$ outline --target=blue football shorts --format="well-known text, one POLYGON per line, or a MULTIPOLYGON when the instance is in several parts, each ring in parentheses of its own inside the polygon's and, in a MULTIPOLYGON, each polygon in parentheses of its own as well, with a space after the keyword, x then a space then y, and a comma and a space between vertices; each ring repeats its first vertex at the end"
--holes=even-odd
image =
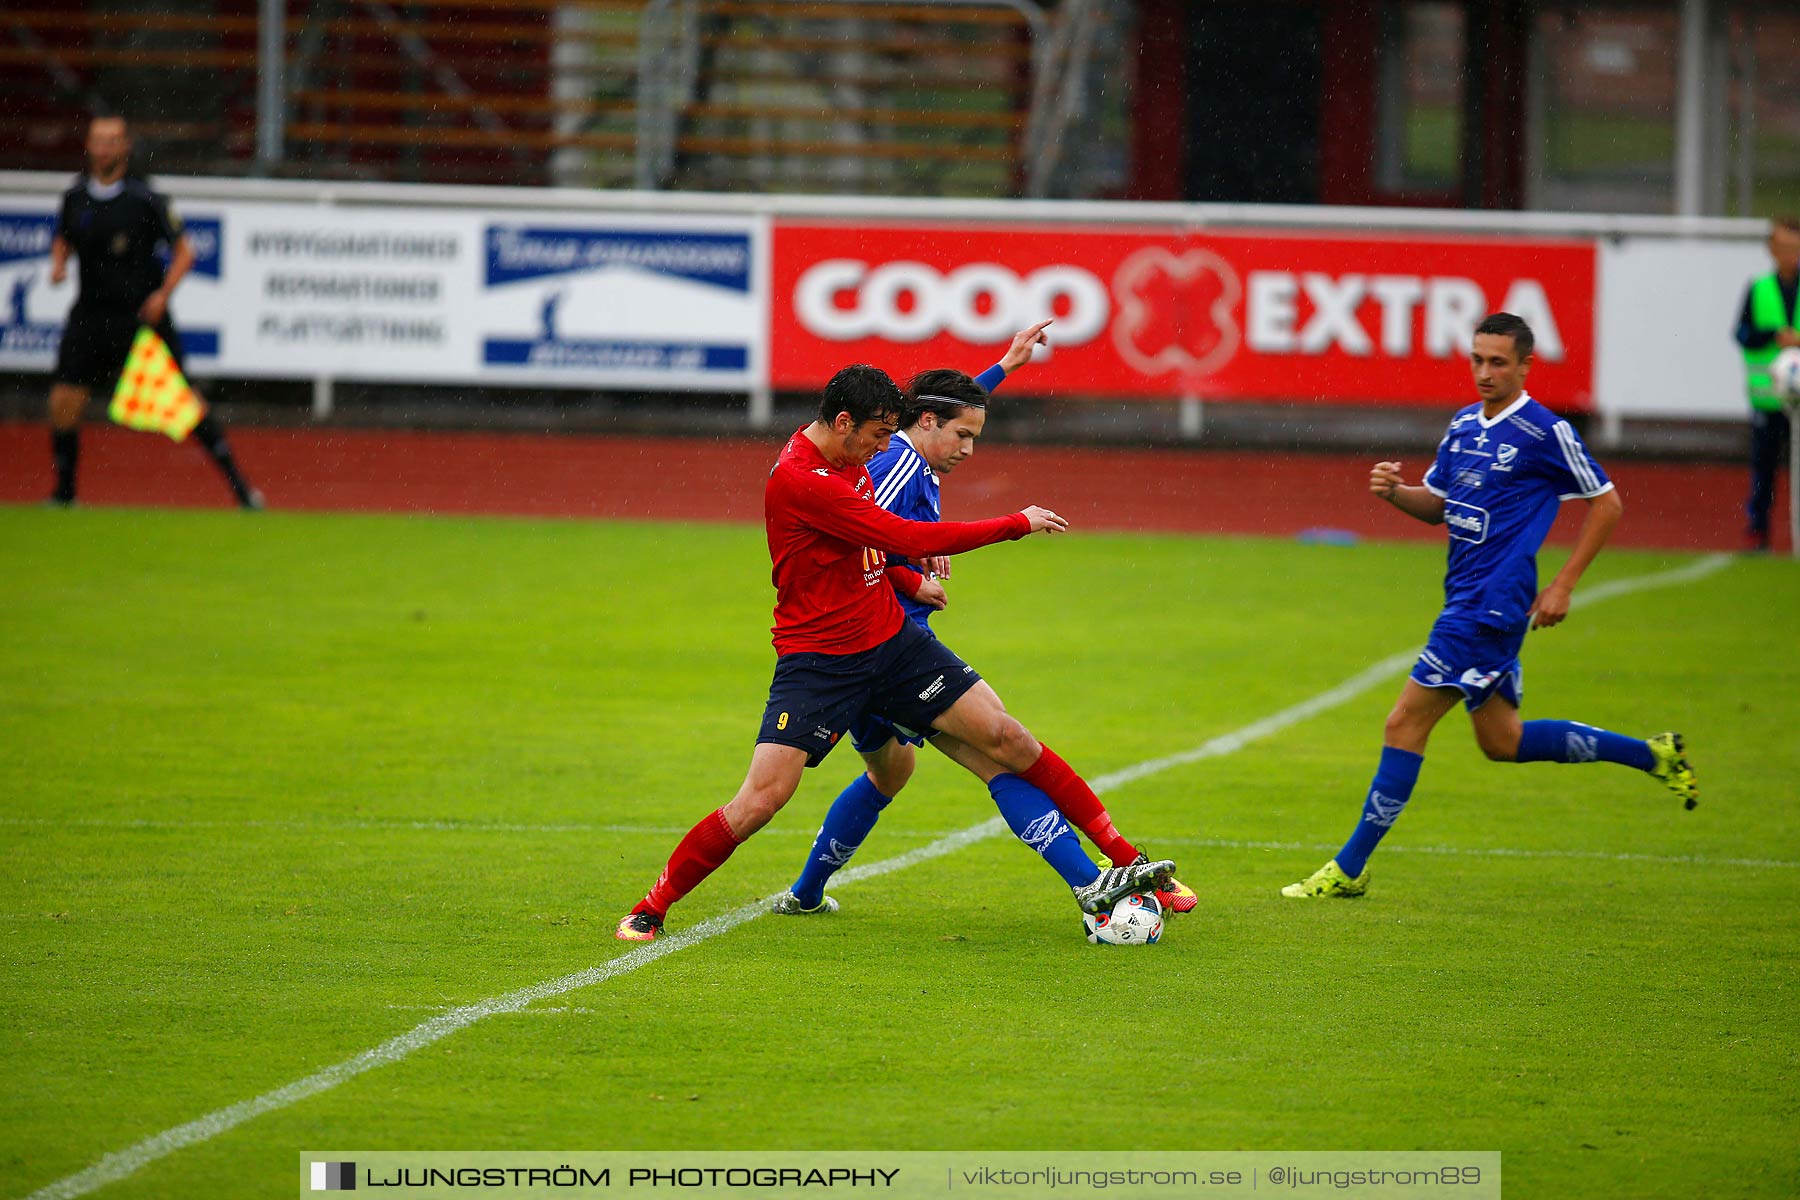
POLYGON ((869 716, 884 718, 892 727, 922 733, 981 679, 977 672, 927 630, 906 619, 897 633, 877 647, 844 656, 801 651, 779 657, 756 742, 796 746, 808 752, 808 767, 819 765, 845 733, 869 716))
POLYGON ((849 732, 853 747, 859 754, 871 754, 877 752, 891 740, 916 747, 923 746, 926 740, 926 734, 897 725, 886 717, 873 714, 865 714, 852 723, 849 732))
POLYGON ((1523 626, 1516 631, 1496 630, 1462 614, 1442 613, 1434 625, 1425 648, 1409 676, 1421 685, 1433 688, 1455 688, 1463 694, 1466 710, 1473 712, 1497 693, 1516 707, 1522 707, 1523 675, 1519 654, 1525 634, 1523 626))

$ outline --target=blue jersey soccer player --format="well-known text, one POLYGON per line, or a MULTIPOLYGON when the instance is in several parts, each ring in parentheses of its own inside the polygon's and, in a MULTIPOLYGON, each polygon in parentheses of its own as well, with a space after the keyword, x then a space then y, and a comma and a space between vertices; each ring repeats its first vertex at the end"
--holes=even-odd
POLYGON ((1491 760, 1506 762, 1609 762, 1632 766, 1661 780, 1693 809, 1698 789, 1679 733, 1662 733, 1645 741, 1563 719, 1521 722, 1522 674, 1518 654, 1528 628, 1551 628, 1566 618, 1574 588, 1623 514, 1618 493, 1571 426, 1523 391, 1535 339, 1525 321, 1509 313, 1488 316, 1475 330, 1470 361, 1480 401, 1456 413, 1421 486, 1404 485, 1399 462, 1376 463, 1370 491, 1416 520, 1447 526, 1449 542, 1444 608, 1386 724, 1384 748, 1358 824, 1342 850, 1309 878, 1281 889, 1291 898, 1360 897, 1368 884, 1367 860, 1407 804, 1419 774, 1430 732, 1460 699, 1469 711, 1478 745, 1491 760), (1550 584, 1538 592, 1535 559, 1563 501, 1578 497, 1589 505, 1575 548, 1550 584))
MULTIPOLYGON (((1045 792, 948 733, 915 733, 877 715, 864 715, 851 728, 852 741, 868 768, 833 801, 803 870, 790 891, 775 899, 772 911, 788 916, 837 911, 837 901, 823 893, 830 876, 848 862, 875 826, 882 811, 911 778, 916 764, 914 749, 926 740, 983 781, 1012 831, 1056 871, 1081 900, 1102 875, 1070 828, 1070 820, 1086 832, 1115 868, 1142 870, 1150 860, 1116 830, 1110 815, 1089 788, 1072 789, 1060 798, 1061 808, 1045 792)), ((1012 371, 1029 362, 1035 345, 1046 344, 1046 321, 1017 334, 1003 359, 974 379, 956 370, 933 370, 920 373, 909 383, 901 429, 869 465, 877 504, 899 517, 922 522, 940 521, 940 480, 971 455, 984 426, 988 394, 1012 371)), ((909 619, 928 632, 930 615, 948 602, 940 579, 950 577, 950 559, 938 558, 917 562, 891 558, 889 578, 909 619)), ((1198 903, 1193 892, 1166 873, 1150 880, 1168 912, 1187 912, 1198 903)))

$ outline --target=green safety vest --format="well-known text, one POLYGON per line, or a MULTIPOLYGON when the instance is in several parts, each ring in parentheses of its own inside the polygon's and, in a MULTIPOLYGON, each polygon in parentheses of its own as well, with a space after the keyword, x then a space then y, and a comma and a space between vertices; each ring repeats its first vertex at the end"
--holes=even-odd
MULTIPOLYGON (((1775 390, 1769 367, 1783 348, 1773 341, 1761 349, 1743 349, 1748 400, 1753 408, 1766 411, 1780 411, 1784 403, 1775 390)), ((1751 321, 1757 329, 1772 331, 1794 328, 1798 323, 1796 316, 1785 311, 1776 274, 1772 273, 1756 280, 1750 289, 1751 321)))

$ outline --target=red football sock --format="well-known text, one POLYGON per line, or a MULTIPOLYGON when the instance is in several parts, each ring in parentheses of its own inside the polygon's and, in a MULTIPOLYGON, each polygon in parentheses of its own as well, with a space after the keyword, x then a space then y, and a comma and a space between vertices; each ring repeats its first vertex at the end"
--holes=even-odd
POLYGON ((665 915, 671 905, 685 896, 728 859, 739 843, 727 822, 722 808, 710 814, 689 831, 677 845, 664 870, 647 896, 632 911, 665 915))
POLYGON ((1045 745, 1039 759, 1026 771, 1019 773, 1020 777, 1045 793, 1069 821, 1075 823, 1116 866, 1126 866, 1138 858, 1138 849, 1117 832, 1108 812, 1092 789, 1059 755, 1045 745))

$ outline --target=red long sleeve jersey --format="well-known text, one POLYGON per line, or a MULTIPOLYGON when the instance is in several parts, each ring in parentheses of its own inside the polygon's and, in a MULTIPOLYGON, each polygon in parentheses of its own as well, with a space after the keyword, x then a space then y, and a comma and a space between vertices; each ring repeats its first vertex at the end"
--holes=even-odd
POLYGON ((833 467, 802 429, 789 439, 772 470, 765 491, 765 518, 776 597, 772 640, 778 653, 811 652, 848 655, 875 647, 894 635, 905 617, 886 580, 886 555, 890 552, 916 560, 935 555, 951 555, 1029 534, 1029 520, 1021 513, 973 522, 914 522, 897 517, 874 503, 871 479, 863 464, 833 467))

